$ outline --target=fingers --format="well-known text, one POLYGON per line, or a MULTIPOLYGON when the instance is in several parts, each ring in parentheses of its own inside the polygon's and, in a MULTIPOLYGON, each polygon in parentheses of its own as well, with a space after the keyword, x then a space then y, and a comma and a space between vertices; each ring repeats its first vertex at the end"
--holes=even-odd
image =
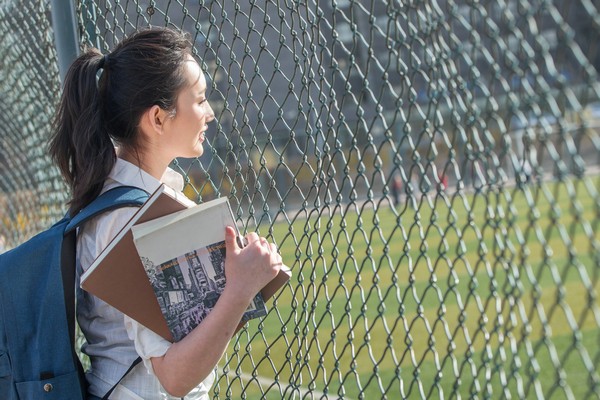
POLYGON ((248 244, 252 244, 258 241, 260 241, 261 238, 259 236, 256 232, 250 232, 252 233, 248 233, 245 238, 248 244))
POLYGON ((231 254, 232 253, 238 251, 240 247, 241 248, 240 244, 236 240, 237 237, 236 232, 234 228, 230 226, 227 226, 225 230, 225 237, 226 251, 231 254))
POLYGON ((269 251, 270 249, 270 245, 268 241, 267 242, 266 238, 262 237, 260 238, 260 242, 262 246, 262 247, 266 247, 269 251))
POLYGON ((261 247, 267 248, 270 252, 271 248, 270 245, 266 238, 262 237, 260 237, 257 233, 253 232, 252 232, 246 235, 247 244, 248 243, 249 245, 253 244, 257 244, 261 247))
POLYGON ((234 240, 235 236, 235 230, 234 228, 230 226, 226 226, 225 231, 225 238, 226 242, 231 242, 234 240))
POLYGON ((264 246, 264 240, 266 243, 266 239, 259 237, 255 232, 249 233, 246 237, 238 236, 235 229, 230 226, 226 226, 226 245, 232 246, 232 249, 242 249, 251 243, 258 241, 264 246))
POLYGON ((236 241, 240 249, 245 247, 248 245, 248 241, 247 238, 240 236, 236 236, 236 241))
POLYGON ((247 246, 239 246, 236 242, 236 238, 235 231, 228 228, 226 234, 227 253, 225 270, 227 277, 228 285, 237 288, 236 290, 241 290, 251 292, 255 294, 261 289, 277 275, 283 264, 281 255, 279 254, 277 246, 254 232, 249 233, 244 237, 236 237, 247 242, 247 246))
POLYGON ((276 244, 274 243, 269 243, 270 249, 272 253, 278 253, 278 248, 276 244))
POLYGON ((245 244, 241 246, 238 242, 238 245, 241 249, 247 246, 256 246, 263 251, 265 251, 273 257, 274 256, 276 260, 274 261, 281 263, 281 257, 278 251, 278 248, 276 244, 268 241, 266 238, 260 236, 255 232, 251 232, 246 235, 246 237, 241 238, 245 244))

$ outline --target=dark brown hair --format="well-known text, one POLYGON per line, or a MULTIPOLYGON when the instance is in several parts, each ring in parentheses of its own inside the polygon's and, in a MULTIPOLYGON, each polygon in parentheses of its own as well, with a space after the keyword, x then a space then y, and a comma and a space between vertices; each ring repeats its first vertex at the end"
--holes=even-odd
POLYGON ((119 146, 136 150, 142 145, 138 133, 138 124, 143 113, 152 106, 157 105, 166 111, 174 111, 178 92, 187 83, 183 74, 183 65, 191 51, 191 44, 186 35, 167 28, 150 28, 135 33, 119 43, 111 53, 103 56, 98 49, 89 48, 73 62, 66 76, 62 96, 57 112, 49 145, 49 152, 72 190, 71 213, 77 212, 99 195, 106 180, 116 161, 113 141, 119 146))

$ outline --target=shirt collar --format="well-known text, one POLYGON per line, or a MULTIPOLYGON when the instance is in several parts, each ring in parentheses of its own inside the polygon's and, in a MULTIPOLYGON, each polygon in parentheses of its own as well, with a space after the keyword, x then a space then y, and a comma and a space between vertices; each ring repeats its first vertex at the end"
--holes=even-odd
POLYGON ((118 157, 113 169, 109 175, 109 178, 121 185, 134 186, 145 190, 151 193, 159 187, 161 183, 165 184, 180 192, 183 190, 184 184, 184 180, 181 174, 168 167, 167 169, 161 178, 160 181, 155 178, 137 166, 129 162, 119 158, 118 157))

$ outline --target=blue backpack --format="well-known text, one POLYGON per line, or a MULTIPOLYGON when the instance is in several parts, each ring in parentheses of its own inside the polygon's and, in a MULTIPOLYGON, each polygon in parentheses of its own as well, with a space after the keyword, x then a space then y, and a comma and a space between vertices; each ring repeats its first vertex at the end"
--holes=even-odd
MULTIPOLYGON (((37 400, 41 399, 58 400, 84 399, 86 395, 86 385, 82 367, 75 350, 75 261, 76 229, 91 218, 107 211, 126 206, 140 206, 149 196, 144 190, 132 187, 118 187, 104 193, 72 218, 68 214, 53 226, 12 250, 0 255, 0 400, 37 400)), ((139 357, 131 366, 124 376, 139 362, 139 357)), ((109 396, 114 387, 104 397, 109 396)))

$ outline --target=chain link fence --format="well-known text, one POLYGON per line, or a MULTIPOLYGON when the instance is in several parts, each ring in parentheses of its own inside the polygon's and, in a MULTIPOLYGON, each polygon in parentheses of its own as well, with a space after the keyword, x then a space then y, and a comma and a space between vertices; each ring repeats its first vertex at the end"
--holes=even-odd
MULTIPOLYGON (((191 33, 195 53, 208 78, 211 103, 218 119, 209 136, 208 150, 200 159, 178 160, 172 165, 186 177, 186 195, 198 201, 228 196, 243 230, 256 230, 276 242, 295 276, 271 304, 267 317, 251 323, 235 337, 218 367, 219 376, 211 394, 215 398, 318 399, 512 398, 583 399, 600 397, 600 309, 598 299, 600 266, 599 86, 598 82, 600 18, 598 2, 590 0, 450 0, 162 1, 80 0, 75 5, 81 45, 92 45, 105 52, 134 29, 150 25, 177 27, 191 33)), ((46 154, 45 143, 60 88, 49 1, 0 1, 0 143, 0 237, 5 248, 12 247, 61 216, 68 193, 46 154)))

